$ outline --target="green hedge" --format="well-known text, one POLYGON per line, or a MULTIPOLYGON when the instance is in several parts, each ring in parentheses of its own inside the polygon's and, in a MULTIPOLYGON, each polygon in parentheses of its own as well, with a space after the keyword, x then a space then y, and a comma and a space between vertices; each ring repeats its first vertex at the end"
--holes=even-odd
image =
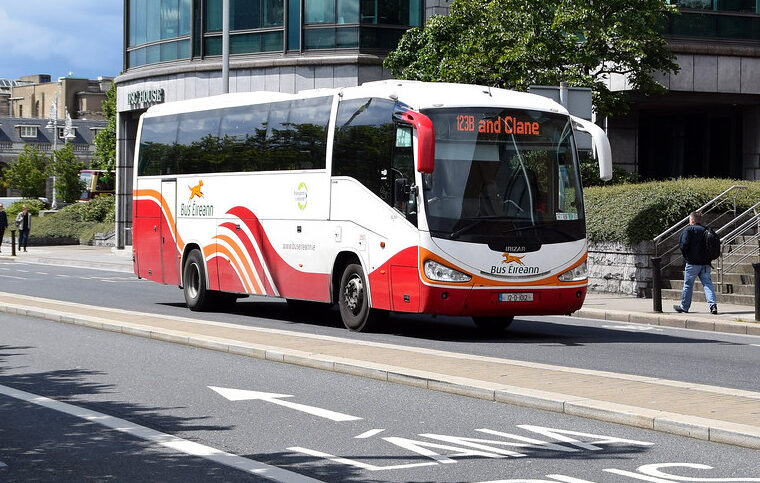
POLYGON ((35 218, 39 213, 40 211, 45 209, 45 203, 37 199, 23 199, 13 203, 6 209, 8 221, 10 224, 22 210, 23 206, 26 205, 28 210, 35 218))
MULTIPOLYGON (((733 185, 746 185, 748 189, 738 191, 737 204, 740 213, 760 200, 760 182, 751 182, 742 180, 695 178, 681 178, 676 180, 584 188, 585 208, 589 241, 615 241, 633 244, 653 238, 688 215, 692 211, 702 206, 719 194, 733 185)), ((733 207, 733 197, 728 197, 721 207, 715 210, 724 211, 733 207)))
POLYGON ((34 220, 30 234, 31 238, 40 238, 79 239, 80 243, 87 244, 92 241, 96 233, 108 233, 114 231, 114 219, 114 196, 96 198, 88 202, 75 203, 64 208, 55 213, 50 213, 43 217, 34 220))

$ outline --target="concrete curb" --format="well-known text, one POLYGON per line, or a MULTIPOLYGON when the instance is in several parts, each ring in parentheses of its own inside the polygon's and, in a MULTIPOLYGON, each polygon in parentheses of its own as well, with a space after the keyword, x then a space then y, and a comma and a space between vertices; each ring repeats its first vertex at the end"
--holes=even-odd
POLYGON ((133 273, 133 269, 131 264, 128 265, 122 262, 111 262, 91 260, 69 260, 58 258, 31 255, 27 254, 12 256, 4 251, 0 254, 0 260, 14 262, 22 262, 45 265, 56 265, 77 268, 103 270, 114 271, 125 273, 133 273))
POLYGON ((16 304, 0 304, 0 312, 26 316, 191 346, 265 360, 279 362, 384 381, 497 402, 550 411, 653 430, 702 440, 760 449, 760 428, 710 419, 689 416, 550 392, 505 385, 388 365, 251 343, 166 329, 157 330, 153 327, 117 321, 105 321, 99 317, 86 316, 48 309, 32 308, 16 304))
POLYGON ((617 310, 606 310, 582 308, 571 315, 575 317, 588 318, 657 326, 690 329, 747 335, 760 336, 760 324, 735 321, 716 320, 701 316, 687 314, 681 315, 662 313, 654 313, 633 312, 617 310))

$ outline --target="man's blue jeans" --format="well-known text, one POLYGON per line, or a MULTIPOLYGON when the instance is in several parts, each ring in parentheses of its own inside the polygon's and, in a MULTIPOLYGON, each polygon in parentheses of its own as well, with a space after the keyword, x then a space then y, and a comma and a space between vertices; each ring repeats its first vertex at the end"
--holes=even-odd
POLYGON ((681 308, 688 312, 691 304, 694 284, 697 277, 699 278, 704 288, 706 300, 710 307, 716 304, 716 298, 711 276, 711 269, 710 265, 694 265, 686 263, 684 271, 684 283, 681 300, 681 308))
POLYGON ((28 230, 19 230, 19 236, 18 245, 19 249, 24 248, 22 249, 26 249, 28 241, 29 233, 30 230, 26 229, 28 230))

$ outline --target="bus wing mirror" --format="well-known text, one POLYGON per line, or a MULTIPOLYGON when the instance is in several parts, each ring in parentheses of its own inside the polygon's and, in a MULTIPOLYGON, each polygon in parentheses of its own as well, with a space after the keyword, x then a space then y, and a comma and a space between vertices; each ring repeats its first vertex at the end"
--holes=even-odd
POLYGON ((400 116, 401 121, 411 125, 417 132, 417 171, 424 173, 432 173, 434 169, 435 151, 435 145, 433 125, 432 121, 426 116, 420 113, 406 109, 400 116))
POLYGON ((571 116, 574 126, 579 130, 587 133, 591 135, 595 154, 599 165, 600 178, 605 181, 609 181, 612 177, 612 164, 611 149, 608 137, 602 129, 594 123, 578 117, 571 116))

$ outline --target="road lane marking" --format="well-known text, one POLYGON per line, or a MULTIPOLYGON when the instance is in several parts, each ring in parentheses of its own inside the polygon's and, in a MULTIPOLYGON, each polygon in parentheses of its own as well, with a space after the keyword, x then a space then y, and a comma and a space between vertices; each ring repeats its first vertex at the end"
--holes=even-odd
POLYGON ((295 397, 292 395, 280 394, 218 387, 206 386, 231 401, 252 400, 261 400, 293 409, 337 422, 361 420, 362 418, 341 413, 325 409, 287 401, 283 401, 282 398, 286 398, 295 397))
POLYGON ((419 463, 406 464, 387 466, 382 467, 346 458, 338 457, 337 456, 319 451, 301 447, 289 447, 288 450, 316 457, 330 460, 342 464, 370 471, 395 470, 412 468, 424 466, 434 466, 439 464, 435 461, 419 463))
POLYGON ((13 276, 9 275, 0 275, 0 277, 4 278, 8 278, 20 280, 26 280, 26 278, 22 277, 13 276))
POLYGON ((157 431, 126 420, 42 396, 0 385, 0 393, 13 398, 80 418, 129 435, 134 436, 164 447, 193 456, 200 457, 208 460, 271 480, 288 483, 313 482, 321 482, 314 479, 270 465, 219 450, 215 448, 157 431))
POLYGON ((384 429, 373 429, 359 435, 355 436, 355 439, 364 439, 369 438, 378 434, 386 430, 384 429))
POLYGON ((662 332, 664 329, 651 326, 627 325, 602 325, 601 328, 611 329, 633 331, 655 331, 662 332))

